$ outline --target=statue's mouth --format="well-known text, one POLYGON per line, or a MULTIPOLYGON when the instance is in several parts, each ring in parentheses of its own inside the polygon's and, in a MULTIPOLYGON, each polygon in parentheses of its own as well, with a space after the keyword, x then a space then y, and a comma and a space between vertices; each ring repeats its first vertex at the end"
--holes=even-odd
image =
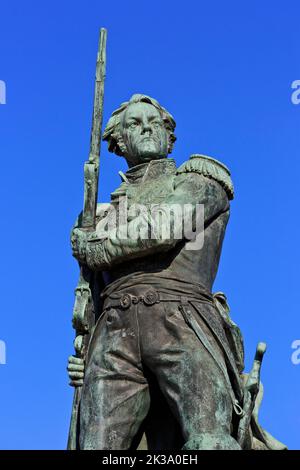
POLYGON ((151 136, 146 136, 148 137, 144 137, 143 140, 142 138, 140 142, 142 143, 147 142, 155 142, 156 144, 157 140, 156 138, 155 140, 155 138, 151 136))

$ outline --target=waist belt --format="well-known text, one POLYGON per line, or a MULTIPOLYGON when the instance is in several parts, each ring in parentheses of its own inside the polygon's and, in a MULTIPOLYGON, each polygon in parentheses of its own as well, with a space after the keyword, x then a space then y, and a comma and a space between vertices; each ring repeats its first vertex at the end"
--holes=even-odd
MULTIPOLYGON (((177 295, 173 294, 164 293, 154 289, 150 289, 143 294, 138 296, 129 293, 119 294, 114 293, 113 295, 106 297, 105 302, 105 308, 114 307, 125 309, 130 307, 135 304, 141 302, 148 306, 154 305, 154 304, 162 302, 168 302, 172 301, 177 302, 181 302, 182 296, 177 295)), ((213 297, 209 297, 208 295, 195 295, 190 297, 185 295, 188 301, 206 302, 213 303, 213 297)))
MULTIPOLYGON (((238 401, 235 396, 226 368, 207 338, 199 323, 195 320, 189 307, 189 302, 200 302, 214 304, 215 306, 215 301, 213 296, 206 293, 190 296, 186 294, 180 295, 162 292, 152 288, 141 295, 135 295, 128 292, 122 293, 115 292, 105 297, 104 311, 112 307, 121 308, 125 310, 138 303, 141 302, 148 306, 150 306, 162 302, 178 302, 182 314, 185 321, 194 332, 205 348, 212 357, 223 374, 232 402, 236 414, 241 415, 242 411, 238 401)), ((232 365, 233 371, 236 368, 232 365)))

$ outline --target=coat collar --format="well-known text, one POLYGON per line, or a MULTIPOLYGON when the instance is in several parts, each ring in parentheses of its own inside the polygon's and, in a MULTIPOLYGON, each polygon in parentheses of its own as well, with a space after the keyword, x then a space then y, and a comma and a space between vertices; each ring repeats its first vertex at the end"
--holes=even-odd
POLYGON ((170 158, 161 158, 163 159, 152 160, 149 162, 134 166, 128 170, 125 174, 120 175, 123 180, 124 181, 129 184, 136 183, 141 183, 153 179, 155 179, 160 176, 169 174, 171 175, 176 173, 176 167, 175 160, 170 158))

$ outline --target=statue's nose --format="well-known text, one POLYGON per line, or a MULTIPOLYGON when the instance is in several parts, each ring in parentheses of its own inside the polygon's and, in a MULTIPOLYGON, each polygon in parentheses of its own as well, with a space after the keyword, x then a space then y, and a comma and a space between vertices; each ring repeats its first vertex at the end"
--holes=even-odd
POLYGON ((152 130, 150 124, 147 122, 145 122, 144 124, 143 122, 142 131, 143 134, 147 132, 152 132, 152 130))

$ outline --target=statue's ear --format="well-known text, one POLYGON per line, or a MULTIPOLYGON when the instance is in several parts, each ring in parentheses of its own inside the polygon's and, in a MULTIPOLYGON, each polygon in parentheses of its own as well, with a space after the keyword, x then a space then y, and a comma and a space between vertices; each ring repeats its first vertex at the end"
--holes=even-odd
POLYGON ((115 151, 116 155, 120 156, 124 156, 126 152, 126 146, 123 139, 121 135, 119 135, 116 142, 115 151))

